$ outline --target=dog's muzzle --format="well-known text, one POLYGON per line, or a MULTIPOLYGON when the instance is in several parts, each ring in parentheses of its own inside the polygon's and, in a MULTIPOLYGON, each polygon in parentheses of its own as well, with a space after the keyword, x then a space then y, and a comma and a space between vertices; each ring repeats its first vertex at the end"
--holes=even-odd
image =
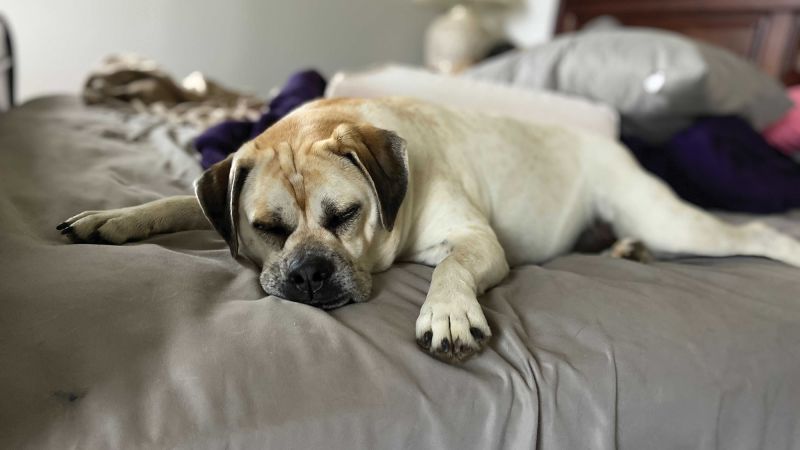
POLYGON ((351 300, 336 280, 335 274, 336 266, 331 259, 320 255, 307 254, 294 260, 289 266, 283 288, 285 298, 289 300, 307 304, 324 309, 331 309, 342 306, 351 300))

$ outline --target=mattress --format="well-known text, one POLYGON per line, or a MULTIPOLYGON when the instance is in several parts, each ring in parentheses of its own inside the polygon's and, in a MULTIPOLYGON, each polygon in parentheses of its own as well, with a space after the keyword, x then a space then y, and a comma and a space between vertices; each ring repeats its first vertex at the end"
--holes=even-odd
MULTIPOLYGON (((761 258, 682 258, 645 264, 591 255, 566 255, 542 265, 513 268, 509 278, 480 298, 495 334, 487 350, 461 365, 449 365, 421 353, 414 341, 414 323, 430 281, 432 268, 404 263, 376 276, 372 301, 327 312, 263 295, 254 269, 232 260, 222 238, 210 230, 169 234, 122 246, 72 245, 56 232, 55 225, 78 211, 128 206, 170 195, 191 193, 191 180, 200 173, 198 163, 155 126, 146 133, 131 133, 134 118, 110 110, 86 108, 69 96, 35 100, 0 116, 0 448, 99 448, 496 449, 647 449, 666 448, 783 449, 800 447, 800 270, 761 258)), ((800 238, 800 212, 764 218, 768 222, 800 238)))

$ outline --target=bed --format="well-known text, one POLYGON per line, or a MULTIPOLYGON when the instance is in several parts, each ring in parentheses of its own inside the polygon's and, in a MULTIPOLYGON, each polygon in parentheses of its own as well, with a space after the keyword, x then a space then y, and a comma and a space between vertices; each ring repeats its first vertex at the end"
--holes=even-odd
MULTIPOLYGON (((376 276, 372 301, 327 312, 263 295, 255 271, 232 260, 223 239, 212 231, 180 232, 122 246, 68 245, 54 226, 77 211, 129 206, 169 195, 188 193, 200 170, 195 157, 174 146, 166 131, 141 134, 133 117, 113 110, 85 106, 74 96, 35 99, 0 115, 0 389, 0 448, 188 448, 407 449, 440 448, 637 449, 660 448, 788 449, 800 447, 800 270, 764 259, 748 257, 713 258, 685 257, 645 264, 593 255, 570 254, 537 266, 515 267, 508 279, 480 299, 495 335, 483 354, 455 367, 429 357, 416 348, 413 325, 431 279, 432 268, 404 263, 376 276)), ((772 225, 800 239, 800 211, 763 218, 772 225)), ((727 214, 725 220, 742 221, 749 217, 727 214)), ((775 8, 795 9, 785 1, 775 8)))

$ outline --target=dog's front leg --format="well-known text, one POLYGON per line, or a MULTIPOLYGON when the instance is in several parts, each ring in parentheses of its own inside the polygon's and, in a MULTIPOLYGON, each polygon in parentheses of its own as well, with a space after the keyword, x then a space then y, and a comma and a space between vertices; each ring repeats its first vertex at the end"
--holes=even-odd
POLYGON ((435 268, 428 294, 416 323, 416 336, 418 344, 434 356, 450 361, 460 361, 479 351, 491 336, 491 331, 476 297, 501 281, 508 273, 509 269, 504 252, 491 228, 487 224, 450 233, 442 244, 444 257, 435 268))
POLYGON ((57 229, 76 243, 120 244, 130 241, 143 239, 156 234, 198 229, 208 229, 212 227, 205 217, 196 197, 188 195, 168 197, 136 206, 100 211, 86 211, 70 218, 58 225, 57 229))

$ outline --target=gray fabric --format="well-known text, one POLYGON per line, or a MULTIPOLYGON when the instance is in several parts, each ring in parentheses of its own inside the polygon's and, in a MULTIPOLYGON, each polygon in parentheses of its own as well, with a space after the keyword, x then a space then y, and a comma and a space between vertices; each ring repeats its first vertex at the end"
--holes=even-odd
POLYGON ((681 35, 661 30, 628 28, 614 29, 600 27, 589 32, 569 34, 532 48, 502 55, 467 71, 464 76, 530 88, 554 90, 606 103, 617 109, 621 113, 623 131, 653 142, 661 142, 689 124, 695 117, 705 115, 741 115, 759 130, 779 119, 792 105, 780 84, 748 62, 724 49, 692 40, 681 35))
MULTIPOLYGON (((120 247, 66 244, 53 227, 62 219, 80 210, 117 207, 190 191, 191 170, 165 158, 152 141, 124 142, 122 115, 86 109, 70 98, 38 100, 0 117, 0 368, 0 448, 102 448, 493 449, 679 449, 783 449, 800 447, 800 270, 759 258, 687 259, 645 265, 597 256, 569 255, 544 265, 516 268, 508 279, 482 298, 495 335, 487 352, 461 366, 450 366, 419 352, 414 342, 414 321, 429 284, 431 268, 404 263, 376 277, 373 301, 329 312, 262 296, 255 272, 232 261, 222 239, 211 231, 182 232, 120 247)), ((772 218, 779 226, 800 236, 800 214, 772 218)))

